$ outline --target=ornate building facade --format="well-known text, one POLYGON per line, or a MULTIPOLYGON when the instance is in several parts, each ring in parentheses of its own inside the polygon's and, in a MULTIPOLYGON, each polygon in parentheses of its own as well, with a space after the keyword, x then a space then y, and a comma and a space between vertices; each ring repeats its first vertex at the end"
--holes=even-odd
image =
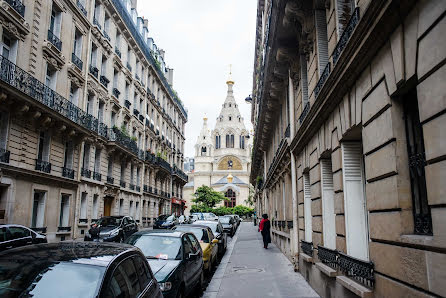
POLYGON ((164 53, 148 35, 148 21, 137 16, 135 0, 26 0, 22 1, 3 1, 0 8, 1 63, 0 82, 0 222, 22 224, 46 234, 49 241, 82 237, 92 222, 104 215, 132 215, 141 226, 149 226, 158 214, 181 208, 182 187, 188 180, 183 171, 184 129, 188 114, 172 88, 173 70, 165 66, 164 53))
POLYGON ((223 192, 228 199, 228 201, 221 204, 229 207, 233 207, 237 205, 246 205, 245 200, 248 200, 249 190, 249 178, 251 158, 251 140, 249 132, 245 129, 244 120, 240 113, 238 106, 233 94, 233 88, 234 82, 230 77, 226 83, 228 87, 227 95, 219 115, 216 120, 216 124, 214 129, 210 130, 207 123, 208 119, 204 118, 203 126, 199 135, 195 146, 194 171, 189 174, 189 181, 184 188, 184 198, 187 206, 186 213, 190 210, 193 194, 197 188, 203 185, 210 186, 215 190, 223 192))
POLYGON ((268 213, 272 219, 272 239, 322 297, 419 297, 446 296, 446 238, 444 233, 446 224, 446 145, 445 141, 446 107, 444 80, 446 73, 446 2, 439 0, 411 1, 376 0, 259 0, 258 4, 256 50, 252 110, 252 121, 255 128, 251 182, 256 184, 256 206, 258 213, 268 213))

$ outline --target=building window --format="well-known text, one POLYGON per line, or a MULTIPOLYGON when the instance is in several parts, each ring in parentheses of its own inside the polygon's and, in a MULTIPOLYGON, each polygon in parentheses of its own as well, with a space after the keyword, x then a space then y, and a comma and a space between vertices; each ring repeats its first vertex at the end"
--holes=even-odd
POLYGON ((207 148, 206 147, 202 147, 201 150, 201 156, 206 156, 207 148))
POLYGON ((230 200, 226 200, 224 204, 225 204, 225 207, 227 207, 231 208, 236 206, 236 193, 231 189, 230 189, 225 193, 225 197, 229 199, 230 200))
POLYGON ((49 162, 50 146, 50 137, 49 132, 45 132, 41 131, 39 137, 39 142, 37 159, 43 161, 49 162))
POLYGON ((97 117, 100 123, 104 122, 103 121, 104 104, 104 103, 105 102, 100 101, 98 107, 98 115, 97 117))
POLYGON ((308 80, 307 73, 308 75, 307 68, 307 62, 306 58, 304 54, 300 55, 300 62, 301 78, 301 82, 302 102, 302 111, 309 100, 308 95, 308 80))
POLYGON ((64 164, 64 168, 71 169, 73 168, 73 163, 74 147, 73 142, 69 141, 67 141, 66 143, 65 141, 65 145, 64 164))
POLYGON ((74 45, 73 52, 77 57, 81 59, 82 53, 82 38, 83 36, 81 32, 77 29, 75 31, 74 41, 74 45))
POLYGON ((305 237, 305 241, 308 242, 312 242, 312 226, 311 199, 311 193, 310 184, 309 173, 307 172, 303 174, 304 197, 304 217, 305 237))
POLYGON ((124 207, 124 199, 120 199, 119 202, 119 214, 121 217, 124 213, 124 209, 123 211, 124 207))
POLYGON ((98 219, 99 202, 97 201, 99 201, 98 196, 98 194, 94 194, 93 199, 93 204, 92 215, 92 219, 98 219))
POLYGON ((331 159, 320 159, 321 175, 322 194, 323 232, 323 239, 324 247, 331 249, 336 249, 336 235, 335 224, 334 201, 334 192, 333 181, 332 164, 331 159))
POLYGON ((39 228, 44 227, 45 203, 47 191, 34 190, 33 208, 31 226, 31 227, 35 228, 39 228))
POLYGON ((245 149, 245 136, 240 136, 239 142, 240 144, 239 148, 240 147, 241 149, 245 149))
POLYGON ((134 204, 132 203, 134 203, 131 199, 129 206, 129 213, 131 217, 134 217, 134 204))
POLYGON ((97 148, 96 147, 95 154, 94 171, 96 173, 100 173, 100 164, 101 158, 100 160, 101 154, 101 149, 97 148))
POLYGON ((89 95, 87 101, 87 107, 86 109, 88 114, 93 115, 94 109, 94 97, 93 95, 89 95))
POLYGON ((218 135, 214 138, 216 138, 216 149, 222 148, 221 147, 221 137, 222 136, 218 135))
POLYGON ((9 60, 14 63, 16 62, 17 50, 18 42, 15 38, 11 38, 9 34, 7 34, 5 29, 3 29, 2 43, 1 46, 1 55, 5 58, 9 60))
POLYGON ((59 227, 68 227, 69 225, 69 220, 70 200, 70 195, 68 194, 62 194, 61 199, 60 212, 59 223, 59 227))
POLYGON ((404 114, 407 142, 407 146, 409 161, 409 170, 413 205, 414 227, 415 234, 428 235, 432 235, 432 223, 430 207, 428 203, 425 170, 426 161, 425 158, 424 139, 422 127, 420 122, 416 90, 414 90, 403 100, 404 108, 404 114))
POLYGON ((83 165, 82 167, 87 170, 89 169, 90 155, 90 144, 86 143, 85 142, 84 147, 83 165))
POLYGON ((77 88, 72 82, 70 88, 69 101, 74 104, 72 105, 78 106, 79 90, 78 86, 77 88))
POLYGON ((136 186, 138 186, 139 188, 140 184, 140 169, 141 168, 137 167, 136 172, 136 186))
POLYGON ((116 126, 116 114, 113 110, 111 113, 111 126, 114 127, 116 126))
POLYGON ((4 111, 0 111, 0 149, 2 149, 6 150, 7 146, 8 139, 9 119, 9 113, 4 111))
POLYGON ((48 87, 54 90, 56 89, 57 73, 58 72, 53 69, 47 64, 47 68, 46 72, 45 83, 48 87))
POLYGON ((336 14, 338 26, 337 25, 338 40, 339 40, 348 24, 349 21, 355 9, 355 1, 353 0, 337 0, 336 3, 336 14))
POLYGON ((87 193, 85 192, 84 191, 81 195, 80 211, 80 215, 79 218, 82 219, 87 219, 87 193))
POLYGON ((109 177, 113 177, 113 158, 110 154, 108 158, 108 159, 107 176, 109 177))
POLYGON ((51 31, 55 36, 60 38, 61 21, 61 17, 62 15, 60 10, 53 4, 53 5, 50 18, 50 22, 49 31, 51 31))
POLYGON ((229 115, 229 121, 233 120, 232 119, 231 115, 230 117, 229 115))
POLYGON ((234 135, 230 134, 232 135, 226 135, 226 148, 234 148, 234 135))
POLYGON ((92 47, 90 57, 91 65, 92 67, 96 67, 97 65, 97 46, 93 43, 92 42, 92 47))
POLYGON ((138 220, 140 216, 140 209, 139 202, 136 202, 136 206, 135 219, 136 219, 138 220))
POLYGON ((133 184, 134 182, 134 167, 132 163, 130 170, 130 184, 133 184))

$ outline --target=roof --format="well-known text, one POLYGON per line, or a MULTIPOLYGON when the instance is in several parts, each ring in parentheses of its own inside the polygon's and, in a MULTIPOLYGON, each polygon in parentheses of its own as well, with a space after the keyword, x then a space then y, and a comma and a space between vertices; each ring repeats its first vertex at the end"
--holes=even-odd
MULTIPOLYGON (((232 184, 239 185, 247 185, 247 183, 243 182, 241 179, 236 176, 233 176, 233 179, 232 184)), ((225 176, 217 181, 216 183, 212 184, 213 185, 221 185, 228 184, 228 180, 227 179, 228 175, 225 176)))

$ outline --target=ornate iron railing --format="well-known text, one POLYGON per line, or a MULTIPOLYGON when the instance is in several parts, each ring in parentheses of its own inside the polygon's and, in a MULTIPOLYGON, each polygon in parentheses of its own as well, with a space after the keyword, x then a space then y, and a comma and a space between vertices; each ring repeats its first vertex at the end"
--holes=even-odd
POLYGON ((140 113, 138 109, 134 108, 133 111, 133 113, 137 118, 139 114, 140 113))
POLYGON ((359 7, 356 7, 352 15, 335 48, 332 55, 334 65, 336 64, 343 50, 347 44, 356 26, 359 22, 360 17, 359 12, 359 7))
POLYGON ((43 233, 44 235, 47 231, 47 227, 32 227, 31 229, 36 232, 39 233, 43 233))
POLYGON ((67 178, 74 179, 74 170, 69 168, 63 167, 62 170, 62 176, 67 178))
POLYGON ((180 169, 175 165, 173 167, 172 173, 177 176, 183 180, 187 182, 188 180, 188 176, 180 169))
POLYGON ((129 185, 129 189, 132 190, 136 189, 135 188, 135 185, 131 183, 129 185))
POLYGON ((120 186, 123 188, 127 187, 126 186, 126 182, 122 180, 120 180, 120 186))
POLYGON ((62 43, 62 41, 50 30, 48 30, 48 40, 60 51, 61 51, 62 43))
POLYGON ((70 232, 71 230, 71 226, 68 226, 66 227, 61 226, 57 228, 57 231, 60 232, 70 232))
POLYGON ((129 62, 128 63, 127 61, 126 66, 130 72, 132 72, 132 68, 129 62))
POLYGON ((88 169, 84 168, 81 168, 81 175, 82 177, 91 178, 92 171, 88 169))
POLYGON ((288 125, 285 131, 284 137, 285 136, 286 137, 290 137, 290 125, 288 125))
POLYGON ((145 161, 150 162, 148 163, 153 163, 155 160, 156 159, 154 154, 150 153, 151 152, 146 152, 145 155, 145 161))
POLYGON ((107 183, 112 184, 114 184, 114 178, 110 176, 107 176, 106 179, 107 183))
POLYGON ((6 150, 7 149, 0 148, 0 162, 5 163, 9 163, 10 155, 10 151, 6 150))
POLYGON ((25 7, 21 1, 17 0, 5 0, 13 9, 23 17, 24 17, 25 7))
POLYGON ((312 242, 308 242, 301 240, 301 248, 304 253, 312 257, 313 257, 313 244, 312 242))
POLYGON ((161 167, 169 172, 171 172, 171 167, 169 163, 160 157, 157 157, 156 159, 156 163, 161 166, 161 167))
POLYGON ((83 5, 79 0, 76 1, 77 6, 84 15, 85 16, 87 16, 87 11, 83 5))
POLYGON ((103 84, 107 89, 109 82, 110 82, 108 78, 103 75, 101 75, 100 78, 100 83, 103 84))
POLYGON ((99 72, 98 68, 94 66, 90 65, 89 70, 89 71, 94 77, 98 78, 99 72))
POLYGON ((35 171, 36 170, 41 171, 46 173, 50 173, 51 171, 51 163, 49 162, 38 159, 36 159, 35 171))
POLYGON ((307 115, 310 109, 310 104, 308 100, 305 104, 304 108, 300 116, 299 117, 299 122, 301 125, 307 115))
POLYGON ((97 26, 99 29, 100 30, 102 30, 102 26, 100 25, 98 21, 95 17, 94 15, 93 20, 93 25, 97 26))
POLYGON ((325 264, 336 270, 337 268, 338 251, 324 247, 320 245, 318 245, 318 256, 321 261, 325 264))
POLYGON ((130 109, 131 103, 130 101, 126 100, 125 100, 124 104, 127 109, 130 109))
POLYGON ((136 155, 138 155, 138 148, 136 142, 122 132, 117 128, 113 128, 108 130, 109 141, 115 142, 124 147, 136 155))
POLYGON ((141 122, 144 122, 144 117, 141 113, 138 118, 141 122))
POLYGON ((141 190, 140 186, 136 185, 135 188, 136 191, 138 192, 142 191, 141 190))
POLYGON ((115 46, 115 53, 119 56, 117 57, 121 58, 121 52, 118 48, 118 47, 115 46))
POLYGON ((328 62, 321 75, 314 89, 314 94, 316 99, 317 98, 319 93, 329 76, 331 71, 331 64, 332 63, 328 62))
POLYGON ((92 172, 93 174, 93 178, 94 180, 101 181, 102 175, 99 173, 94 171, 92 172))
POLYGON ((373 262, 369 262, 358 259, 347 255, 341 252, 338 252, 338 266, 341 271, 347 276, 367 286, 372 287, 374 286, 374 280, 375 282, 374 273, 374 266, 373 262))
POLYGON ((72 53, 72 61, 75 66, 80 70, 82 71, 83 65, 83 61, 78 57, 77 57, 75 53, 72 53))
POLYGON ((117 88, 113 88, 112 93, 115 97, 119 99, 120 92, 117 88))
POLYGON ((108 33, 104 30, 103 33, 104 37, 109 41, 111 41, 111 39, 108 33))

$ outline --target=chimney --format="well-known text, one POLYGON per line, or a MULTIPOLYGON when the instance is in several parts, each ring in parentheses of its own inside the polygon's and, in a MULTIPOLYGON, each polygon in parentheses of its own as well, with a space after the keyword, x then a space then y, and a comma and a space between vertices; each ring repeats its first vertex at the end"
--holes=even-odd
POLYGON ((173 86, 173 69, 171 68, 167 68, 167 80, 170 85, 173 86))
POLYGON ((144 28, 145 27, 149 28, 148 27, 148 19, 143 19, 144 28))
POLYGON ((136 9, 137 7, 137 0, 131 0, 131 8, 136 9))

